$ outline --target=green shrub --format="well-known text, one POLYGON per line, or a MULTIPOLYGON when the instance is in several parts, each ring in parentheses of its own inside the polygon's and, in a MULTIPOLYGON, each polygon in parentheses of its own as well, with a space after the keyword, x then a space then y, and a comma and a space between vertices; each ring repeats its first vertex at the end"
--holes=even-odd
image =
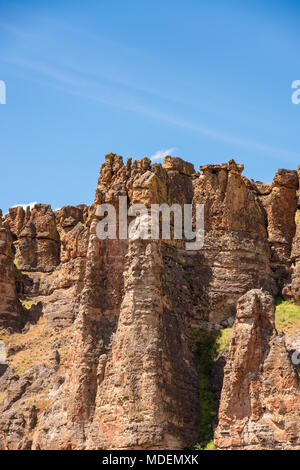
POLYGON ((205 446, 206 447, 201 447, 200 444, 197 444, 194 448, 194 450, 216 450, 216 448, 213 440, 209 441, 205 446))
POLYGON ((200 410, 199 425, 199 443, 195 445, 194 449, 199 450, 215 450, 213 439, 214 421, 218 411, 218 407, 211 389, 211 377, 214 364, 221 351, 228 347, 232 332, 232 328, 225 329, 211 332, 205 331, 201 331, 197 333, 196 342, 196 360, 199 382, 199 406, 200 410))
POLYGON ((275 326, 277 330, 286 332, 290 332, 295 331, 300 328, 300 306, 293 304, 291 301, 285 300, 281 297, 276 297, 275 302, 276 307, 275 316, 275 326))

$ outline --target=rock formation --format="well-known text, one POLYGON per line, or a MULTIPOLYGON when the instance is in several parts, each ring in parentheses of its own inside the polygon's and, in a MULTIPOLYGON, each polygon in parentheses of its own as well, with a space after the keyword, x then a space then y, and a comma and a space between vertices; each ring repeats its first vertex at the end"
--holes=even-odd
MULTIPOLYGON (((2 225, 2 218, 0 218, 0 327, 11 328, 14 330, 20 326, 21 316, 21 307, 17 298, 15 273, 13 259, 14 261, 14 256, 12 248, 12 239, 10 231, 2 225)), ((0 216, 2 216, 1 211, 0 216)))
POLYGON ((266 209, 268 224, 268 236, 272 254, 271 259, 271 266, 274 277, 280 290, 290 281, 291 269, 291 261, 290 257, 292 244, 295 233, 295 215, 297 207, 297 198, 296 196, 299 185, 297 171, 279 169, 274 178, 274 181, 270 193, 261 195, 261 200, 266 209))
MULTIPOLYGON (((296 226, 296 232, 292 244, 291 255, 290 259, 291 265, 291 270, 290 283, 285 285, 283 292, 284 296, 291 299, 299 305, 300 299, 300 216, 300 209, 299 190, 298 188, 297 197, 297 210, 294 219, 296 226)), ((297 175, 300 182, 300 166, 299 164, 297 175)))
POLYGON ((296 377, 282 338, 275 335, 272 298, 279 292, 290 296, 297 291, 295 273, 298 260, 298 228, 295 236, 295 215, 297 207, 298 175, 293 170, 279 170, 271 185, 250 181, 242 175, 243 167, 232 160, 225 164, 201 166, 198 174, 192 164, 177 158, 165 157, 164 164, 152 164, 148 158, 124 164, 122 157, 109 153, 101 167, 94 205, 66 206, 53 212, 49 205, 38 204, 32 209, 12 208, 1 223, 0 263, 1 269, 0 327, 4 328, 1 338, 7 346, 8 363, 0 378, 0 449, 183 449, 197 443, 199 422, 198 373, 195 358, 195 336, 199 330, 218 331, 235 323, 232 343, 225 370, 216 440, 219 448, 244 447, 295 448, 298 437, 298 411, 294 405, 297 392, 296 377), (119 196, 128 196, 128 205, 143 204, 150 210, 150 204, 204 204, 205 218, 204 246, 201 250, 187 251, 183 240, 141 239, 99 239, 96 232, 100 217, 97 212, 98 204, 109 203, 120 213, 119 196), (280 389, 289 384, 289 393, 276 393, 274 380, 279 370, 283 374, 277 384, 280 389), (285 418, 280 421, 277 403, 283 403, 285 418), (275 422, 282 431, 281 435, 274 431, 275 422))
POLYGON ((85 223, 87 216, 87 206, 76 207, 66 206, 54 213, 49 205, 36 204, 32 211, 28 207, 26 212, 20 207, 11 209, 5 219, 4 224, 9 230, 12 235, 16 261, 22 277, 19 287, 20 298, 35 307, 39 302, 43 315, 53 323, 66 324, 72 324, 75 317, 74 310, 77 304, 76 300, 81 290, 85 269, 85 262, 88 243, 88 236, 89 230, 85 223))
POLYGON ((264 287, 272 292, 276 289, 271 274, 270 259, 270 246, 268 242, 266 215, 264 209, 248 181, 241 175, 244 165, 238 165, 231 159, 228 164, 216 165, 207 165, 199 167, 203 172, 196 181, 193 202, 204 204, 205 216, 205 244, 202 250, 196 255, 198 258, 200 282, 205 290, 205 296, 208 301, 208 317, 211 322, 220 323, 229 318, 232 323, 237 299, 245 292, 254 287, 264 287))
POLYGON ((300 385, 297 373, 290 360, 286 347, 284 337, 278 335, 274 326, 274 314, 275 310, 273 297, 261 290, 253 290, 249 291, 238 300, 237 311, 229 353, 224 373, 224 379, 220 403, 218 427, 215 434, 215 442, 218 448, 259 449, 292 449, 299 448, 300 442, 300 385))

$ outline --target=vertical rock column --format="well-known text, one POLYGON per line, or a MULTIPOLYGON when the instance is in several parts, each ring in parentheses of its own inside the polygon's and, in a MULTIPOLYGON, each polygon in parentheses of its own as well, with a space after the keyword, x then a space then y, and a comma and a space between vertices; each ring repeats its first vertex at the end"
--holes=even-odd
POLYGON ((270 251, 267 238, 265 213, 254 192, 249 187, 248 182, 241 174, 244 167, 231 160, 226 164, 201 166, 202 173, 195 182, 193 203, 204 204, 204 221, 205 227, 204 247, 198 252, 193 254, 195 267, 193 275, 198 278, 203 290, 203 300, 207 307, 207 319, 214 323, 220 324, 228 321, 233 322, 236 304, 239 297, 249 289, 262 287, 271 291, 274 289, 274 282, 270 275, 270 251))
POLYGON ((297 199, 296 194, 298 187, 297 171, 291 170, 279 169, 275 175, 271 194, 261 197, 261 200, 266 209, 268 222, 268 236, 272 254, 271 257, 271 267, 273 272, 273 276, 277 283, 279 293, 289 283, 291 272, 291 261, 290 257, 293 239, 296 227, 295 222, 295 217, 297 206, 297 199))
POLYGON ((20 327, 21 317, 21 307, 17 299, 15 277, 15 271, 13 262, 14 256, 12 249, 12 237, 10 231, 3 226, 2 219, 0 216, 0 327, 9 328, 15 330, 20 327))
POLYGON ((237 313, 227 361, 224 372, 224 379, 220 402, 218 426, 215 435, 215 442, 217 447, 223 449, 241 448, 246 449, 291 449, 299 447, 300 441, 300 400, 299 380, 289 357, 284 341, 284 337, 277 335, 274 325, 274 316, 275 308, 273 298, 267 293, 260 290, 251 290, 239 299, 237 307, 237 313))
MULTIPOLYGON (((290 257, 292 265, 291 266, 291 283, 286 285, 283 290, 283 294, 285 298, 290 298, 294 303, 300 304, 300 215, 300 207, 299 190, 298 188, 297 199, 297 205, 298 209, 295 215, 296 232, 292 244, 291 257, 290 257)), ((298 183, 300 180, 300 166, 299 164, 297 173, 298 175, 298 183)), ((299 189, 299 183, 298 186, 299 189)))
MULTIPOLYGON (((95 232, 99 217, 92 215, 84 281, 78 315, 74 324, 73 339, 70 350, 64 391, 40 419, 34 438, 33 448, 72 448, 76 449, 181 448, 195 444, 198 433, 198 418, 197 375, 193 356, 186 338, 182 312, 174 311, 173 307, 177 300, 168 298, 163 276, 164 268, 160 240, 100 240, 95 232)), ((121 157, 109 153, 102 168, 96 192, 95 204, 112 203, 118 212, 118 195, 127 195, 130 203, 144 203, 148 208, 151 203, 168 202, 168 173, 160 165, 150 166, 150 160, 146 158, 124 165, 121 157)), ((174 171, 179 182, 179 170, 174 171)), ((180 193, 184 191, 184 185, 181 185, 180 193)))
MULTIPOLYGON (((92 222, 88 254, 85 287, 82 294, 80 312, 75 324, 75 345, 70 357, 70 370, 65 389, 68 420, 76 422, 76 437, 72 437, 72 447, 83 445, 87 448, 180 448, 194 443, 197 438, 197 377, 192 355, 188 347, 181 318, 172 311, 172 302, 164 297, 163 280, 163 261, 160 241, 151 241, 99 240, 96 235, 97 218, 92 222)), ((167 174, 159 165, 150 170, 150 161, 146 158, 125 167, 119 157, 109 154, 102 168, 95 203, 108 202, 114 204, 118 212, 117 196, 128 194, 130 202, 147 204, 167 202, 167 174)))
POLYGON ((95 412, 87 443, 87 448, 143 449, 180 449, 196 442, 198 430, 197 378, 192 355, 188 348, 181 319, 170 308, 170 300, 165 298, 162 285, 163 263, 159 241, 130 241, 124 276, 124 294, 116 331, 112 340, 111 347, 102 364, 101 375, 97 392, 95 412))

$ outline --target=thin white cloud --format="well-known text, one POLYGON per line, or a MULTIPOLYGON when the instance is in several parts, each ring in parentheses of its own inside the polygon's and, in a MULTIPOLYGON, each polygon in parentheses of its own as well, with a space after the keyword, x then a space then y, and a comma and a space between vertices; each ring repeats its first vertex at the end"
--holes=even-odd
POLYGON ((134 104, 131 100, 130 104, 119 100, 118 102, 111 97, 107 98, 102 96, 101 97, 78 92, 67 89, 60 89, 66 92, 75 95, 94 101, 119 108, 145 116, 158 121, 165 122, 175 127, 182 128, 200 135, 205 136, 214 140, 223 142, 249 149, 263 153, 265 157, 274 158, 280 160, 284 159, 293 163, 299 160, 299 153, 282 148, 270 146, 255 140, 246 139, 233 135, 225 133, 223 131, 207 128, 194 122, 186 121, 164 113, 156 111, 142 105, 134 104))
POLYGON ((41 37, 35 35, 30 32, 26 31, 22 29, 17 28, 12 24, 0 20, 0 29, 3 29, 12 34, 18 37, 27 38, 31 38, 37 40, 37 39, 41 40, 41 37))
POLYGON ((25 209, 26 211, 27 207, 31 207, 30 208, 31 211, 37 203, 38 202, 30 202, 32 203, 24 204, 18 204, 11 207, 21 207, 19 206, 23 207, 24 211, 25 209))
POLYGON ((22 67, 24 67, 35 72, 45 75, 51 78, 60 82, 63 82, 74 85, 78 85, 79 81, 74 79, 69 75, 61 73, 59 69, 47 66, 38 62, 34 62, 26 60, 19 58, 8 58, 4 57, 3 59, 8 63, 22 67))
POLYGON ((175 151, 177 150, 176 147, 171 147, 171 148, 164 150, 159 150, 157 151, 150 157, 152 161, 155 161, 163 159, 165 156, 170 155, 175 151))
MULTIPOLYGON (((108 94, 106 89, 97 91, 96 94, 92 93, 87 93, 85 90, 89 90, 94 84, 88 80, 79 80, 71 75, 64 75, 59 69, 39 63, 27 61, 23 59, 11 58, 2 57, 2 60, 30 69, 45 75, 59 83, 66 85, 74 85, 75 89, 68 88, 57 86, 54 87, 72 95, 77 96, 107 105, 113 106, 119 108, 159 121, 167 123, 174 127, 181 128, 212 139, 213 140, 220 141, 262 153, 267 157, 271 158, 282 159, 295 163, 299 158, 299 153, 297 152, 268 145, 254 139, 245 138, 227 133, 219 129, 208 128, 199 123, 179 118, 151 108, 138 103, 134 103, 132 96, 123 95, 122 93, 114 96, 108 94), (81 89, 77 90, 79 85, 81 85, 81 89), (85 88, 82 92, 82 84, 85 88)), ((165 155, 157 153, 164 151, 159 151, 151 157, 154 161, 164 157, 165 155)))

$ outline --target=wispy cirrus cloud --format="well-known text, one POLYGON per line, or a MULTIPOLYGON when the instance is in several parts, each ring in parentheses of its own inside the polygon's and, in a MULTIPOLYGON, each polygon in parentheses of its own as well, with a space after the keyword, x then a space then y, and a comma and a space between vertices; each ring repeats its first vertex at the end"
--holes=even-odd
POLYGON ((35 39, 41 39, 41 37, 33 34, 27 30, 21 29, 17 27, 10 23, 5 22, 1 20, 0 21, 0 29, 4 30, 13 35, 24 39, 30 38, 35 39))
POLYGON ((178 149, 175 147, 170 147, 172 148, 158 150, 150 157, 152 161, 155 161, 163 159, 165 156, 170 155, 175 151, 178 149))
POLYGON ((33 71, 46 76, 57 81, 62 82, 69 84, 78 85, 78 81, 77 81, 71 76, 63 72, 59 68, 50 66, 37 61, 33 61, 20 58, 12 57, 11 58, 5 57, 1 57, 5 62, 33 71))
MULTIPOLYGON (((24 68, 30 69, 53 80, 52 86, 64 92, 110 106, 123 109, 146 117, 151 119, 169 124, 176 128, 180 128, 214 140, 249 149, 263 153, 266 157, 280 159, 284 158, 288 161, 293 162, 299 159, 299 153, 283 148, 275 147, 253 139, 232 134, 225 132, 221 129, 215 129, 194 121, 190 121, 175 115, 166 113, 164 110, 155 108, 148 104, 144 104, 130 93, 125 93, 121 91, 109 88, 89 79, 84 78, 67 70, 67 74, 61 67, 54 66, 50 66, 41 62, 31 61, 21 58, 12 58, 2 57, 2 60, 24 68)), ((175 148, 163 150, 159 150, 150 158, 154 161, 161 159, 166 155, 174 152, 175 148)))

